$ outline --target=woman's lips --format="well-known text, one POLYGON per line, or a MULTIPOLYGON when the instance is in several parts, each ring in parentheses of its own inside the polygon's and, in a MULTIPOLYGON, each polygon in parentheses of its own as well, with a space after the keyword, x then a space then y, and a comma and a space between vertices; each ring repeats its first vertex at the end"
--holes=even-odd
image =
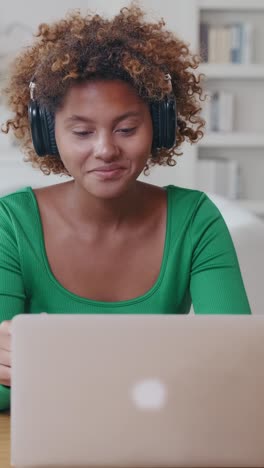
POLYGON ((97 178, 101 180, 105 180, 116 179, 121 177, 125 171, 125 168, 119 167, 119 168, 103 170, 104 169, 98 169, 91 171, 91 175, 92 173, 97 178))

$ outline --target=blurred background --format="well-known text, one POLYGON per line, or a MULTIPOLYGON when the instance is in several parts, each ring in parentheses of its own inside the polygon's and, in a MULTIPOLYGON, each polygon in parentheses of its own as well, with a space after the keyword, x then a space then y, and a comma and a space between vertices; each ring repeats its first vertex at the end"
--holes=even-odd
MULTIPOLYGON (((264 120, 262 115, 264 106, 264 0, 143 0, 138 3, 145 9, 150 20, 165 19, 168 28, 190 44, 191 50, 202 56, 202 63, 197 71, 205 74, 204 87, 207 98, 202 104, 206 127, 205 137, 197 144, 191 145, 186 143, 183 148, 183 156, 179 157, 175 167, 161 167, 152 169, 147 181, 161 186, 171 184, 202 190, 209 194, 221 210, 233 237, 239 256, 242 271, 251 301, 258 312, 262 306, 262 266, 264 262, 264 120)), ((130 2, 121 0, 89 0, 46 0, 42 2, 34 0, 11 0, 2 2, 0 6, 0 83, 4 81, 8 64, 17 51, 29 44, 39 23, 59 19, 70 9, 79 8, 85 12, 87 8, 98 13, 112 16, 130 2)), ((68 180, 55 176, 45 176, 25 162, 14 141, 8 136, 0 134, 0 194, 26 185, 37 186, 51 184, 68 180)), ((9 114, 0 96, 0 124, 9 114)))

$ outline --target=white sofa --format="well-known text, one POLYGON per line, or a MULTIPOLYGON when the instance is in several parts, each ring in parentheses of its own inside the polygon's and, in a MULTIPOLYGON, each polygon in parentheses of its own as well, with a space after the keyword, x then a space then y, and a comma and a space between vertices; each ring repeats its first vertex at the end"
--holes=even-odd
POLYGON ((233 202, 209 193, 208 195, 219 209, 223 216, 231 234, 237 253, 244 282, 248 296, 253 314, 264 314, 264 282, 262 274, 262 268, 264 265, 264 221, 247 211, 239 207, 233 202))
MULTIPOLYGON (((220 210, 226 222, 231 234, 237 253, 244 282, 253 314, 259 314, 264 313, 264 301, 262 293, 264 289, 264 283, 262 275, 262 268, 264 264, 264 222, 247 211, 236 206, 236 204, 221 197, 209 193, 208 195, 220 210)), ((5 176, 3 171, 4 167, 1 168, 0 185, 0 196, 12 192, 22 186, 30 185, 34 187, 42 186, 65 181, 69 179, 53 176, 43 176, 41 172, 37 170, 34 171, 21 162, 21 171, 16 179, 12 178, 9 164, 8 171, 5 176)), ((16 162, 16 174, 17 172, 17 160, 16 162)))

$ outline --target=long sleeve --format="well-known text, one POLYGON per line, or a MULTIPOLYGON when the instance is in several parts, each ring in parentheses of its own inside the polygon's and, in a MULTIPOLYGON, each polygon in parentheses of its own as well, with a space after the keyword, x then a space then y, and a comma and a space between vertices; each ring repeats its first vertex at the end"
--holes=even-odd
MULTIPOLYGON (((25 301, 25 294, 21 269, 18 244, 13 226, 12 219, 6 207, 0 201, 0 323, 5 320, 10 320, 16 315, 20 313, 24 313, 25 301)), ((0 410, 8 409, 10 402, 10 388, 0 385, 0 410)))
POLYGON ((249 304, 239 266, 238 260, 232 239, 222 215, 212 201, 203 193, 194 212, 192 222, 190 233, 192 247, 193 251, 191 272, 190 289, 195 314, 249 314, 251 313, 249 304))

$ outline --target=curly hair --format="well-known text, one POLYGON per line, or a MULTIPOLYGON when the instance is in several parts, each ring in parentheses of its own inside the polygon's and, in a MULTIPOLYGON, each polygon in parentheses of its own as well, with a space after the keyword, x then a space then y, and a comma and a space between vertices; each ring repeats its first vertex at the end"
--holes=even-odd
POLYGON ((171 32, 164 29, 165 23, 163 19, 153 24, 144 20, 145 13, 134 2, 128 7, 122 8, 119 13, 111 20, 95 14, 82 15, 78 9, 68 13, 65 18, 51 24, 40 24, 33 44, 21 52, 15 59, 10 70, 9 80, 4 92, 9 107, 15 115, 4 123, 1 130, 6 133, 12 130, 26 156, 25 161, 40 169, 45 174, 61 174, 70 175, 60 159, 52 156, 38 157, 33 147, 28 119, 29 85, 33 75, 37 85, 35 95, 38 102, 52 112, 56 112, 69 88, 78 82, 96 78, 121 79, 130 83, 145 101, 160 100, 168 93, 169 82, 164 79, 164 74, 169 73, 171 77, 172 90, 176 97, 177 105, 177 141, 173 148, 156 150, 155 158, 149 158, 146 168, 156 164, 173 166, 177 163, 172 157, 182 155, 180 148, 185 139, 194 144, 203 136, 204 121, 200 115, 202 96, 201 76, 194 73, 200 62, 199 56, 191 53, 188 45, 171 32))

